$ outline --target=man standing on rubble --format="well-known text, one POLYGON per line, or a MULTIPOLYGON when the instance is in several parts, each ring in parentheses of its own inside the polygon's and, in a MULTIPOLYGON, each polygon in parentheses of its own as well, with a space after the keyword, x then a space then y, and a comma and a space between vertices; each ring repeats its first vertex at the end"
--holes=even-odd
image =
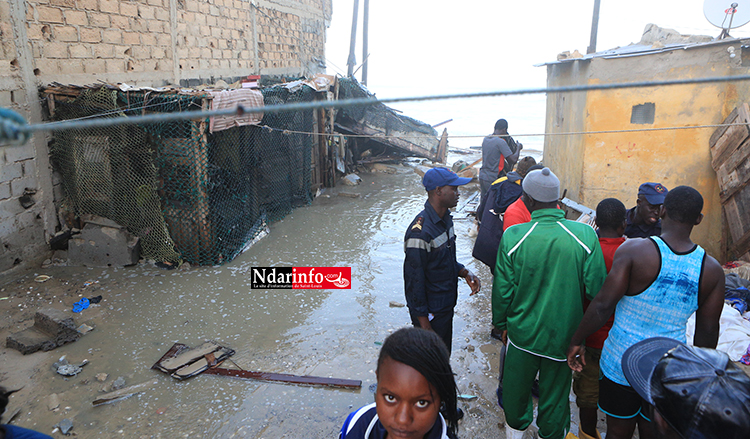
POLYGON ((482 145, 482 165, 479 173, 479 177, 481 194, 481 200, 484 201, 490 187, 495 180, 506 175, 506 171, 512 170, 513 166, 517 161, 522 148, 522 144, 516 144, 507 132, 508 122, 504 119, 498 119, 495 125, 493 134, 484 138, 482 145))
POLYGON ((458 277, 464 278, 471 288, 471 296, 480 290, 480 279, 456 260, 456 237, 449 209, 456 206, 459 198, 458 186, 471 182, 471 178, 462 178, 445 168, 433 168, 426 172, 423 178, 423 184, 428 194, 428 199, 425 203, 424 208, 410 224, 405 235, 405 257, 403 271, 406 299, 413 326, 436 332, 444 341, 450 354, 452 343, 452 321, 458 294, 458 277))

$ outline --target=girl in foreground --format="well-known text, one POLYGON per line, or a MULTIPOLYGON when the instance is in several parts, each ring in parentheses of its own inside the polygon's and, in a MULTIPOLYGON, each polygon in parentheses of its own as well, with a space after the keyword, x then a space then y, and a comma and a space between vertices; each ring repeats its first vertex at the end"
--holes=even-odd
POLYGON ((448 352, 444 343, 436 333, 419 328, 407 327, 396 331, 385 340, 380 352, 376 374, 378 381, 374 404, 363 407, 349 415, 341 430, 339 439, 448 439, 456 437, 458 416, 456 384, 450 365, 448 352))

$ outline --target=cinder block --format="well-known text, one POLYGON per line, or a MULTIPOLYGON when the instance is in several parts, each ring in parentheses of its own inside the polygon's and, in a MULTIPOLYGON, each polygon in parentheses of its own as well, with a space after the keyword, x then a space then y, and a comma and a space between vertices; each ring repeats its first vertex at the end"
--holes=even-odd
POLYGON ((133 32, 123 32, 122 36, 123 42, 123 44, 130 45, 137 45, 141 44, 140 35, 139 33, 133 32))
POLYGON ((64 14, 65 22, 70 25, 79 25, 88 26, 89 22, 85 11, 75 10, 66 10, 64 14))
MULTIPOLYGON (((73 8, 77 5, 75 5, 75 0, 48 0, 49 4, 55 6, 61 6, 67 8, 73 8)), ((45 3, 47 3, 46 0, 45 3)))
POLYGON ((129 17, 117 15, 112 15, 110 18, 112 28, 124 30, 131 30, 131 26, 129 17))
POLYGON ((155 14, 155 7, 141 4, 142 5, 138 5, 138 14, 140 17, 140 19, 145 19, 147 20, 156 19, 155 14))
MULTIPOLYGON (((102 43, 109 44, 121 44, 123 39, 122 38, 122 31, 118 29, 104 29, 102 32, 102 43)), ((107 27, 110 25, 108 23, 107 27)))
POLYGON ((132 58, 139 60, 149 59, 150 57, 150 52, 149 47, 145 46, 136 46, 132 48, 132 58))
POLYGON ((148 46, 152 46, 150 47, 156 46, 156 34, 150 33, 145 33, 140 35, 141 43, 142 44, 148 46))
POLYGON ((147 4, 154 6, 165 6, 168 4, 161 0, 147 0, 147 4))
POLYGON ((106 71, 106 63, 105 59, 100 58, 98 59, 93 59, 87 60, 84 64, 84 72, 91 74, 98 74, 102 73, 106 71))
POLYGON ((51 339, 49 335, 32 326, 32 327, 20 332, 9 335, 6 339, 6 347, 10 349, 14 349, 26 355, 39 351, 48 351, 56 348, 57 344, 51 339))
MULTIPOLYGON (((36 23, 28 23, 27 28, 27 38, 30 40, 38 40, 43 38, 42 32, 41 30, 43 25, 36 23)), ((2 33, 5 34, 5 32, 2 33)))
POLYGON ((18 197, 22 196, 27 188, 30 189, 35 190, 36 186, 37 186, 35 177, 26 177, 10 181, 11 193, 11 197, 18 197))
POLYGON ((36 169, 37 169, 35 160, 27 160, 22 162, 23 168, 23 173, 24 177, 32 177, 36 178, 36 169))
POLYGON ((76 42, 79 40, 78 31, 75 27, 71 26, 54 26, 54 40, 62 42, 76 42))
POLYGON ((170 21, 170 13, 168 9, 160 8, 159 8, 155 10, 155 17, 157 20, 164 21, 170 21))
MULTIPOLYGON (((60 72, 64 74, 80 74, 85 73, 84 64, 86 61, 82 59, 71 59, 61 63, 60 68, 60 72)), ((86 56, 80 58, 90 58, 90 53, 86 56)))
POLYGON ((105 13, 119 13, 120 9, 119 8, 119 0, 99 0, 99 11, 105 13))
POLYGON ((98 0, 77 0, 77 5, 79 9, 83 9, 91 11, 98 10, 99 8, 98 4, 98 0))
POLYGON ((68 44, 60 42, 44 42, 43 49, 43 53, 44 57, 56 59, 65 59, 69 58, 68 44))
POLYGON ((59 60, 51 58, 36 58, 35 61, 35 67, 40 70, 41 75, 53 75, 59 73, 59 60))
POLYGON ((50 23, 58 23, 62 24, 64 21, 62 10, 59 8, 50 7, 46 6, 38 6, 36 9, 37 15, 39 22, 50 23))
POLYGON ((125 64, 123 60, 119 59, 107 59, 106 62, 106 73, 122 73, 125 68, 125 64))
POLYGON ((167 56, 166 55, 164 48, 158 47, 151 47, 151 57, 154 59, 163 59, 167 56))
POLYGON ((88 12, 88 18, 91 25, 97 27, 101 28, 106 31, 110 26, 110 15, 97 12, 88 12))
POLYGON ((80 40, 81 42, 92 43, 97 43, 101 42, 102 38, 101 34, 101 30, 97 28, 79 28, 80 40))
POLYGON ((138 17, 138 5, 134 3, 126 2, 120 2, 120 14, 125 16, 134 17, 138 17))
POLYGON ((69 241, 68 260, 69 265, 82 265, 95 267, 124 266, 137 264, 139 255, 139 240, 122 228, 107 227, 92 223, 87 223, 79 236, 69 241))
POLYGON ((0 200, 4 200, 10 198, 11 194, 10 189, 10 183, 6 182, 2 183, 0 183, 0 200))
POLYGON ((167 33, 156 34, 156 44, 160 46, 166 47, 170 47, 171 45, 171 34, 167 33))
POLYGON ((27 143, 27 144, 16 146, 12 146, 4 148, 5 158, 6 162, 9 163, 21 161, 30 159, 35 157, 35 149, 33 143, 27 143))
MULTIPOLYGON (((114 57, 114 45, 101 43, 102 44, 97 44, 93 46, 93 54, 95 58, 99 58, 106 59, 114 57)), ((88 74, 89 70, 87 65, 85 65, 86 71, 88 74)), ((98 70, 103 72, 103 67, 102 70, 98 70)))
POLYGON ((77 340, 80 336, 76 329, 75 323, 72 317, 62 311, 52 308, 45 308, 36 312, 34 318, 34 326, 40 330, 52 336, 58 346, 77 340))
POLYGON ((8 182, 14 179, 22 177, 23 171, 22 164, 20 163, 10 162, 5 164, 0 165, 0 182, 8 182))

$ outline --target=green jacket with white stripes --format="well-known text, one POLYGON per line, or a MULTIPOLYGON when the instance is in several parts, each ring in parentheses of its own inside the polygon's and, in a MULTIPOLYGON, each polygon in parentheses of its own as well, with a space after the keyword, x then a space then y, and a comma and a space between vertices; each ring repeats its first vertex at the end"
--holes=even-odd
POLYGON ((566 220, 561 209, 542 209, 533 212, 531 222, 512 226, 504 232, 498 253, 494 277, 492 299, 493 325, 500 330, 508 329, 508 340, 516 347, 529 353, 555 360, 565 361, 567 348, 571 338, 582 318, 584 296, 593 299, 601 287, 606 276, 606 267, 596 232, 587 224, 566 220))

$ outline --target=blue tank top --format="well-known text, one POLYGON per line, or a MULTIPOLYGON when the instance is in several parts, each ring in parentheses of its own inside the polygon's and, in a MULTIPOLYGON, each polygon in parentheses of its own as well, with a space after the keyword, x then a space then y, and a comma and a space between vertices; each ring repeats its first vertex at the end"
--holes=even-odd
POLYGON ((634 344, 645 339, 658 336, 671 338, 686 343, 686 329, 687 319, 698 309, 698 294, 705 252, 699 245, 686 253, 675 253, 660 237, 649 237, 657 246, 661 259, 661 266, 657 279, 643 292, 634 296, 624 296, 617 304, 614 323, 604 344, 600 364, 601 371, 610 380, 623 385, 629 385, 622 371, 621 360, 625 351, 634 344))

